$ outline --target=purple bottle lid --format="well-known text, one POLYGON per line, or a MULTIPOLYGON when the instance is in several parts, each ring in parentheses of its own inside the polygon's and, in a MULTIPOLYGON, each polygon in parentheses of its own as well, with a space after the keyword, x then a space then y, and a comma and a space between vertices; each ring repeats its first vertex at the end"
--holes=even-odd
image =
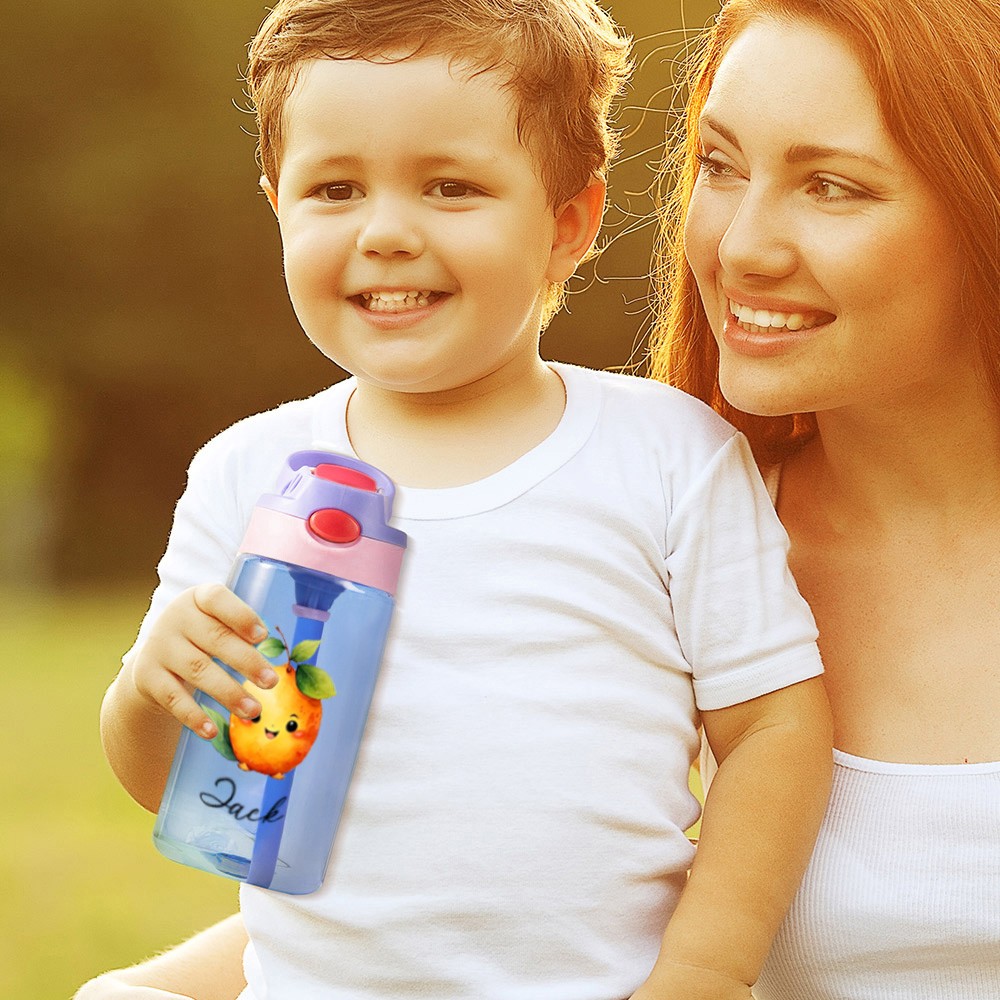
POLYGON ((393 482, 378 469, 355 458, 325 451, 307 450, 289 455, 277 492, 263 495, 256 505, 240 551, 277 559, 394 593, 408 536, 388 524, 395 494, 393 482))
POLYGON ((277 494, 264 494, 257 505, 321 525, 338 520, 335 511, 347 515, 357 522, 362 536, 406 547, 407 535, 389 525, 395 493, 394 484, 384 473, 359 459, 324 451, 311 450, 293 453, 286 461, 286 472, 277 494))

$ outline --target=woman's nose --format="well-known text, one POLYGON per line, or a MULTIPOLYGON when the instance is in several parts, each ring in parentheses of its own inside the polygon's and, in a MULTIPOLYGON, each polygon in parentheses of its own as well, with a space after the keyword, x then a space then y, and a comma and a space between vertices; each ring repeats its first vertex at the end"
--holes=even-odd
POLYGON ((798 256, 793 227, 785 205, 779 199, 768 194, 765 188, 757 188, 751 183, 747 187, 719 243, 719 260, 725 270, 734 276, 745 277, 785 277, 796 269, 798 256))
POLYGON ((398 199, 384 198, 372 198, 369 202, 357 239, 357 249, 365 255, 384 257, 417 257, 423 250, 424 240, 418 225, 398 199))

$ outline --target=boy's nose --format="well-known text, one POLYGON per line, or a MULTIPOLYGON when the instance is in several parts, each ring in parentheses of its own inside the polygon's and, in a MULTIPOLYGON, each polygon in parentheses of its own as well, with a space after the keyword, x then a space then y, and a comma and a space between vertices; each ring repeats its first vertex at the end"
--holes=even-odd
POLYGON ((366 255, 389 257, 412 257, 421 254, 424 244, 423 238, 417 227, 398 203, 391 199, 381 200, 372 199, 357 238, 357 250, 366 255))

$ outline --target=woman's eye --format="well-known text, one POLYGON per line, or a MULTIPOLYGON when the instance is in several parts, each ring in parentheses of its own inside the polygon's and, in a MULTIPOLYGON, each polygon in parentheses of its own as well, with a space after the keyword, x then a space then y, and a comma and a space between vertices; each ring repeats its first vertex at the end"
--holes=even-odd
POLYGON ((737 173, 733 167, 721 160, 707 154, 697 152, 696 157, 700 167, 700 173, 708 177, 730 177, 737 176, 737 173))
POLYGON ((449 200, 466 198, 478 192, 471 185, 457 181, 441 181, 434 185, 432 192, 445 199, 449 200))
POLYGON ((829 202, 844 201, 863 197, 863 193, 854 188, 824 177, 817 176, 812 178, 812 185, 810 189, 821 201, 829 202))
POLYGON ((356 190, 353 185, 346 183, 335 183, 323 186, 319 191, 320 196, 326 201, 335 202, 347 201, 352 199, 355 195, 356 190))

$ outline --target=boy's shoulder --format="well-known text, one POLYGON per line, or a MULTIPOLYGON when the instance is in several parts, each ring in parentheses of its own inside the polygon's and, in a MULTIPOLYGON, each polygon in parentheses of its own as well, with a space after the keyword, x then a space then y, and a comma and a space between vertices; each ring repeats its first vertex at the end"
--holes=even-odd
POLYGON ((348 445, 342 417, 354 380, 345 380, 304 398, 284 402, 272 408, 243 417, 217 434, 199 449, 192 462, 192 471, 210 464, 229 477, 256 479, 256 470, 273 473, 290 453, 316 446, 320 442, 334 450, 341 450, 348 445))
POLYGON ((586 377, 592 378, 600 385, 602 400, 601 421, 623 423, 632 428, 636 434, 650 434, 653 438, 683 436, 689 440, 694 439, 702 440, 710 446, 719 447, 736 434, 736 429, 704 402, 673 386, 634 374, 583 368, 578 370, 586 377))

